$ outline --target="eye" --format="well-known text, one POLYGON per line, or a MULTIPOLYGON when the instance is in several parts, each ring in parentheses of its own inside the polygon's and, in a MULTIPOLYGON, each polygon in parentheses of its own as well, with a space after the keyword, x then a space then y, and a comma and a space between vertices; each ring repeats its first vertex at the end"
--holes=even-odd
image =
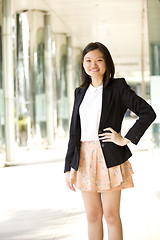
POLYGON ((86 59, 86 62, 90 62, 92 61, 88 59, 87 61, 86 59))
POLYGON ((97 60, 102 62, 104 60, 101 59, 97 60))

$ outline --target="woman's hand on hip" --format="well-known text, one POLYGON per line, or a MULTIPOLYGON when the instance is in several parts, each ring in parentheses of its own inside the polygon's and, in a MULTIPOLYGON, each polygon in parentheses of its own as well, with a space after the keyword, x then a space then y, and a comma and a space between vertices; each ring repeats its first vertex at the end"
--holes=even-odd
POLYGON ((67 187, 71 189, 72 191, 76 191, 72 183, 71 184, 70 175, 70 171, 67 171, 65 174, 65 178, 67 187))
POLYGON ((120 146, 128 145, 127 144, 131 141, 129 140, 130 139, 124 138, 119 134, 121 133, 118 133, 115 131, 110 127, 108 128, 103 129, 104 133, 100 134, 99 135, 99 139, 103 141, 101 142, 112 142, 120 146))

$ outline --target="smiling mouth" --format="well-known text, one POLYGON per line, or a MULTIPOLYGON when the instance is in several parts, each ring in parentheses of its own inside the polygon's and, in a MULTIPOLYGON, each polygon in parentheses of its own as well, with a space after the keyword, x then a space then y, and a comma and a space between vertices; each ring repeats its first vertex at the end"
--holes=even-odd
POLYGON ((98 72, 100 70, 96 69, 92 69, 89 71, 94 72, 98 72))

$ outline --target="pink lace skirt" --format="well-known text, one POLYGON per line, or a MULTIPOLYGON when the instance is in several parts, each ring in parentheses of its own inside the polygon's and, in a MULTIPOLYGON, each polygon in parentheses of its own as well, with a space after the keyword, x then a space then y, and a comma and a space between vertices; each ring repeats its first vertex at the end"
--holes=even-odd
POLYGON ((133 172, 132 167, 129 161, 127 161, 120 165, 111 168, 107 168, 102 151, 99 141, 87 141, 81 143, 80 158, 78 172, 71 168, 70 179, 71 181, 79 190, 84 191, 100 192, 109 191, 120 190, 126 188, 134 187, 132 176, 133 172))

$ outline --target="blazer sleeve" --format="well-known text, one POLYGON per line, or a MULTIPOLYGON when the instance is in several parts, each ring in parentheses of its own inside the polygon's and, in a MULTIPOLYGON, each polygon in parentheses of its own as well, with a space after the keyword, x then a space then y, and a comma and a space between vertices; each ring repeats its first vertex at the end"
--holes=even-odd
POLYGON ((70 166, 73 156, 74 156, 75 146, 74 136, 73 127, 74 112, 75 106, 75 100, 78 90, 78 88, 76 88, 74 94, 74 103, 72 113, 70 125, 70 132, 69 136, 68 147, 65 159, 65 163, 64 172, 70 171, 71 167, 70 166))
POLYGON ((138 116, 138 118, 135 123, 129 130, 125 136, 125 138, 129 139, 132 143, 137 144, 142 136, 145 132, 147 129, 155 119, 156 117, 156 115, 152 107, 142 98, 135 93, 126 82, 125 79, 121 79, 121 83, 122 83, 121 87, 122 93, 122 102, 124 105, 138 116))

